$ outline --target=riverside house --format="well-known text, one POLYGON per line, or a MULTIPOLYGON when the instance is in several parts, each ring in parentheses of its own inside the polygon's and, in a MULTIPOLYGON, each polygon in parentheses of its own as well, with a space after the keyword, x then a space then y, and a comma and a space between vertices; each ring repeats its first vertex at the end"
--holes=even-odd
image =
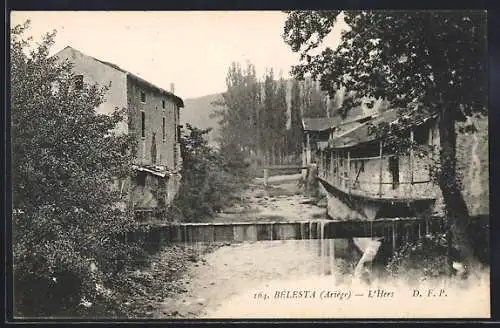
POLYGON ((90 56, 69 46, 54 55, 60 61, 69 60, 73 65, 73 71, 75 75, 75 88, 83 88, 83 83, 96 84, 109 87, 105 97, 105 102, 95 109, 98 113, 109 114, 117 108, 127 108, 127 118, 116 129, 118 133, 132 134, 136 136, 137 146, 133 168, 136 174, 130 180, 117 182, 117 187, 125 193, 135 210, 157 208, 160 203, 169 204, 177 194, 180 183, 182 163, 179 140, 180 127, 179 122, 179 110, 184 107, 183 100, 174 94, 173 86, 167 91, 123 69, 116 65, 90 56), (163 199, 154 196, 154 190, 159 185, 166 185, 167 192, 163 199))
MULTIPOLYGON (((313 157, 318 167, 318 178, 324 192, 328 198, 328 213, 335 219, 354 219, 373 220, 379 217, 403 217, 429 215, 438 208, 440 198, 439 189, 431 179, 430 163, 437 154, 432 150, 427 157, 417 157, 411 150, 406 154, 396 154, 384 147, 384 141, 369 132, 369 127, 383 123, 394 125, 400 118, 396 109, 387 109, 379 112, 374 112, 351 119, 335 123, 329 118, 324 118, 322 123, 316 122, 316 129, 307 128, 312 122, 304 124, 306 145, 303 157, 308 165, 313 157)), ((404 132, 406 138, 422 147, 426 147, 430 150, 439 145, 437 117, 427 117, 423 119, 414 120, 404 132)))

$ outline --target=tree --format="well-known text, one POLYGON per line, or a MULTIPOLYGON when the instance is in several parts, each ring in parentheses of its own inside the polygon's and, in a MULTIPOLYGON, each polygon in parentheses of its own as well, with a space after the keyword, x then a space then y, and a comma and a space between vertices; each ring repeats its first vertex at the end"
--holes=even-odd
POLYGON ((314 118, 325 117, 327 116, 326 103, 326 98, 317 87, 317 83, 309 77, 297 76, 299 79, 303 80, 302 106, 303 117, 314 118))
POLYGON ((211 129, 202 130, 187 124, 186 129, 181 137, 181 155, 183 159, 183 181, 174 203, 175 207, 179 208, 187 221, 199 221, 208 217, 230 204, 237 192, 245 185, 246 169, 241 151, 232 149, 233 144, 225 144, 219 151, 208 146, 208 141, 204 137, 211 129))
POLYGON ((263 95, 261 119, 262 127, 261 131, 263 142, 263 146, 265 150, 266 164, 272 164, 274 156, 274 149, 276 145, 277 133, 276 121, 277 105, 276 96, 278 87, 277 82, 274 77, 274 73, 272 69, 268 69, 264 77, 263 86, 263 95))
POLYGON ((245 71, 236 63, 232 63, 228 70, 226 79, 227 91, 223 93, 223 100, 214 104, 220 107, 213 115, 220 118, 221 135, 220 140, 221 144, 234 144, 235 148, 240 148, 248 155, 256 151, 260 142, 259 138, 255 138, 255 132, 258 128, 258 115, 260 91, 255 73, 255 67, 249 62, 245 71))
POLYGON ((39 45, 33 46, 29 40, 23 39, 23 34, 29 27, 29 22, 11 28, 11 84, 13 219, 13 257, 15 293, 15 315, 56 315, 75 310, 83 296, 92 304, 100 297, 95 284, 110 278, 130 261, 132 254, 129 247, 119 237, 135 225, 131 211, 122 205, 127 201, 115 186, 117 181, 131 174, 131 145, 129 135, 116 135, 113 131, 117 124, 125 119, 123 110, 117 110, 110 115, 98 115, 94 109, 102 102, 105 89, 95 85, 84 85, 81 90, 74 87, 74 77, 69 63, 60 64, 48 55, 56 33, 47 34, 39 45))
POLYGON ((311 51, 319 46, 340 18, 340 11, 293 11, 288 13, 284 28, 284 39, 294 52, 300 52, 300 63, 292 69, 298 78, 309 72, 313 78, 319 78, 322 88, 329 91, 331 97, 334 84, 356 93, 356 98, 343 103, 344 113, 355 106, 362 97, 384 98, 403 113, 411 111, 412 116, 420 116, 434 113, 439 115, 440 150, 439 167, 436 178, 443 195, 447 215, 450 220, 454 246, 458 248, 460 257, 470 265, 474 263, 470 241, 467 234, 468 210, 459 186, 456 167, 456 122, 463 121, 475 113, 486 114, 487 92, 487 66, 486 13, 481 11, 422 11, 418 12, 390 11, 347 11, 342 13, 348 28, 342 35, 340 44, 335 50, 328 47, 315 56, 311 51), (411 105, 415 103, 420 105, 416 108, 411 105))
POLYGON ((299 82, 295 79, 292 80, 291 94, 290 117, 290 127, 288 140, 290 141, 288 151, 290 153, 297 154, 301 154, 302 140, 302 118, 300 105, 301 99, 299 82))
POLYGON ((273 97, 274 101, 274 108, 272 120, 273 124, 273 134, 275 137, 273 138, 274 144, 274 152, 273 157, 279 159, 279 163, 281 163, 284 157, 285 148, 286 132, 287 111, 286 90, 286 83, 282 77, 277 82, 275 93, 273 97))

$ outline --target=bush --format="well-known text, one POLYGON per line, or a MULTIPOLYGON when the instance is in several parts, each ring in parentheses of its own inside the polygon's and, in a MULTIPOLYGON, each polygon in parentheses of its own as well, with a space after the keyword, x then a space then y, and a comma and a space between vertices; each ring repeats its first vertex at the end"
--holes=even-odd
POLYGON ((239 193, 249 179, 248 166, 242 153, 234 147, 226 146, 219 150, 209 147, 208 143, 204 137, 210 130, 202 130, 187 124, 187 132, 181 138, 181 152, 183 159, 183 174, 181 186, 173 207, 179 210, 186 221, 200 221, 210 216, 239 199, 239 193))
MULTIPOLYGON (((393 276, 398 276, 403 275, 412 279, 416 277, 424 278, 444 276, 450 273, 451 268, 449 268, 450 262, 461 262, 457 246, 449 247, 448 241, 445 233, 435 233, 433 234, 428 234, 413 242, 408 242, 398 249, 386 265, 386 271, 393 276)), ((475 260, 473 264, 476 273, 488 267, 490 262, 489 231, 488 217, 473 217, 468 228, 468 235, 470 239, 474 241, 472 245, 472 249, 475 260)), ((468 269, 464 277, 471 273, 468 269)), ((457 273, 453 269, 452 274, 457 273)))
MULTIPOLYGON (((429 234, 416 241, 406 243, 393 254, 386 267, 387 271, 393 276, 404 276, 412 279, 418 277, 434 278, 444 276, 448 274, 448 269, 449 265, 448 258, 448 243, 446 238, 446 234, 440 233, 429 234)), ((456 250, 452 249, 451 254, 453 260, 456 250)))
POLYGON ((117 135, 112 132, 116 125, 124 119, 124 110, 117 110, 110 115, 98 115, 94 109, 102 103, 105 89, 95 85, 85 85, 83 90, 76 90, 73 86, 74 77, 69 63, 58 63, 56 59, 48 56, 49 50, 53 43, 54 34, 47 34, 39 46, 33 47, 29 41, 22 38, 24 32, 29 26, 28 22, 22 26, 15 26, 11 31, 12 182, 14 215, 12 225, 14 284, 14 315, 23 317, 40 316, 78 316, 83 304, 94 303, 100 296, 97 286, 103 281, 125 269, 140 250, 118 238, 135 225, 132 213, 118 205, 124 201, 113 186, 113 181, 129 176, 131 167, 131 138, 126 135, 117 135))

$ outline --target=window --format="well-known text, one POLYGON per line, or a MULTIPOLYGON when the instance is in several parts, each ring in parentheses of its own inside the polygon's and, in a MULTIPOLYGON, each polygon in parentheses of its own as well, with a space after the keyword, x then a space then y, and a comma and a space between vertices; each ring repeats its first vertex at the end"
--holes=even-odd
POLYGON ((414 130, 414 140, 417 144, 422 145, 428 144, 429 140, 429 127, 427 126, 421 126, 414 130))
POLYGON ((82 90, 83 88, 83 75, 75 75, 74 77, 74 81, 75 89, 78 90, 82 90))
POLYGON ((151 150, 151 159, 153 164, 156 164, 157 155, 156 140, 156 133, 154 132, 152 133, 151 150))
POLYGON ((178 125, 177 128, 177 132, 175 138, 175 142, 178 143, 179 141, 180 136, 181 134, 181 130, 183 126, 182 125, 178 125))
POLYGON ((162 120, 162 137, 164 143, 166 139, 165 119, 165 117, 163 117, 162 120))
POLYGON ((141 103, 146 103, 146 96, 145 92, 141 91, 140 94, 141 99, 141 103))
POLYGON ((165 109, 166 105, 165 100, 162 100, 162 108, 165 109))
POLYGON ((136 174, 135 181, 136 179, 136 184, 141 186, 145 186, 146 184, 146 176, 144 172, 137 172, 136 174))
POLYGON ((391 173, 393 179, 392 183, 392 187, 393 189, 397 189, 399 185, 399 160, 397 156, 391 156, 389 159, 389 169, 391 173))
POLYGON ((145 138, 145 113, 143 110, 141 113, 141 126, 142 132, 141 134, 142 138, 145 138))

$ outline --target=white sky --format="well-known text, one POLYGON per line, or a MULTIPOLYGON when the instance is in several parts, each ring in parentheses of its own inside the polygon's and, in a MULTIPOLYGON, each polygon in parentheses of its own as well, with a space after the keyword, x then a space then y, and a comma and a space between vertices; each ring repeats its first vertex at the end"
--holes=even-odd
MULTIPOLYGON (((263 76, 266 68, 273 68, 277 76, 281 70, 284 77, 288 77, 291 66, 298 63, 298 54, 292 52, 281 36, 287 14, 277 11, 125 11, 120 12, 58 11, 18 12, 11 12, 11 26, 22 23, 27 19, 31 19, 31 29, 27 34, 39 40, 42 35, 55 29, 57 33, 52 54, 69 45, 89 55, 115 64, 165 89, 169 89, 170 83, 175 83, 175 93, 182 98, 191 98, 224 91, 227 70, 232 60, 244 64, 248 60, 255 65, 259 77, 263 76)), ((339 41, 341 24, 339 24, 325 41, 326 45, 335 46, 339 41)))

